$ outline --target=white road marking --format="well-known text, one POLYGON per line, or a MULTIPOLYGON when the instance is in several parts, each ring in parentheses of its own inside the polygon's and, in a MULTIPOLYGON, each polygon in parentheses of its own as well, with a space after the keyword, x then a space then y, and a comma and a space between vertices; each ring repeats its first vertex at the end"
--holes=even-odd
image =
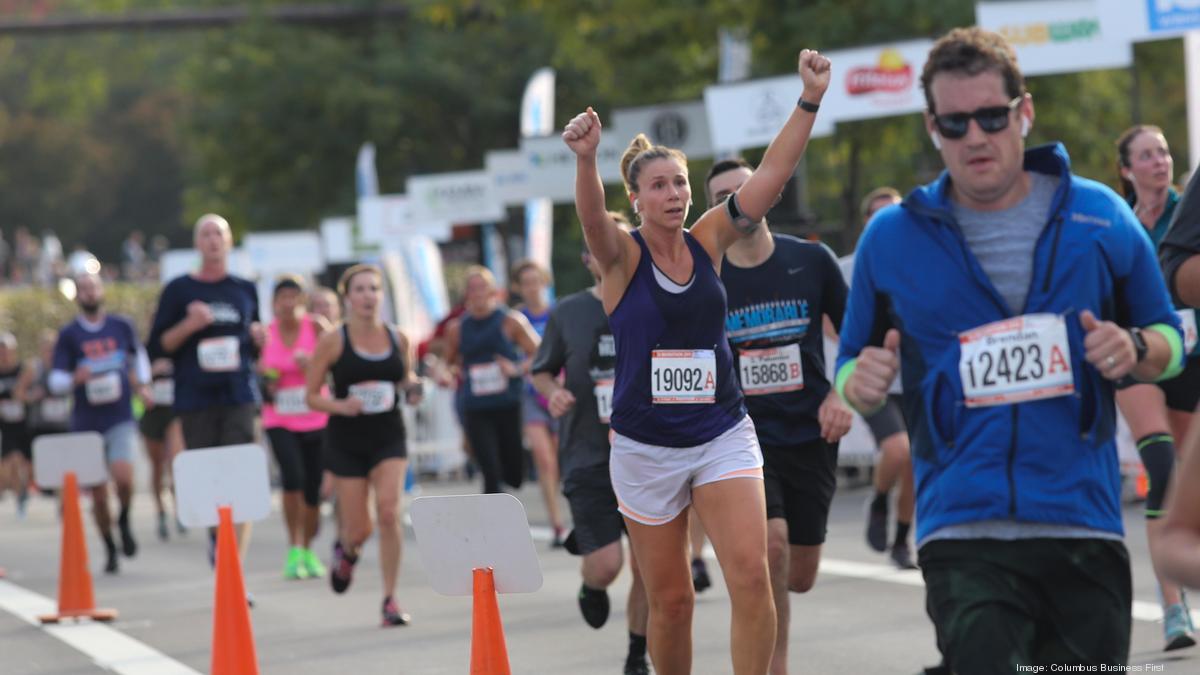
MULTIPOLYGON (((200 675, 200 673, 109 626, 86 621, 77 624, 69 623, 44 627, 45 632, 90 657, 98 667, 120 675, 200 675)), ((4 580, 0 580, 0 608, 33 626, 41 626, 37 616, 54 613, 58 607, 55 601, 4 580)))

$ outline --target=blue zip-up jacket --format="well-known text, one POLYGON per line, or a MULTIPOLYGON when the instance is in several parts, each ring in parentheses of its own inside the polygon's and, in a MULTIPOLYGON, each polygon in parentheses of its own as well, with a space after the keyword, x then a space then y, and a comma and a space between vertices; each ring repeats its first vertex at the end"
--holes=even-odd
POLYGON ((1055 313, 1065 318, 1075 393, 1055 398, 977 408, 966 408, 959 371, 959 333, 1014 316, 969 248, 954 218, 948 195, 949 173, 914 191, 900 204, 878 213, 860 241, 840 345, 837 385, 841 393, 863 347, 880 346, 889 327, 900 330, 904 411, 912 444, 917 493, 918 540, 946 526, 996 519, 1075 526, 1122 534, 1119 464, 1114 441, 1114 385, 1087 363, 1079 311, 1089 308, 1099 319, 1160 331, 1171 345, 1172 361, 1164 376, 1175 376, 1182 367, 1182 335, 1148 237, 1128 205, 1108 187, 1070 174, 1069 156, 1061 143, 1027 150, 1024 169, 1059 176, 1061 182, 1034 251, 1033 278, 1022 314, 1055 313))

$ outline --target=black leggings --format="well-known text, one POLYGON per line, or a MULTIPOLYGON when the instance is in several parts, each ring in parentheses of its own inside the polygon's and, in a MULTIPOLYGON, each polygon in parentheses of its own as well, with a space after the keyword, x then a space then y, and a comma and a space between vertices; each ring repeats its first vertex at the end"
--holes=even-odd
POLYGON ((322 480, 322 455, 324 443, 324 431, 295 432, 281 428, 268 428, 266 432, 279 467, 284 492, 303 491, 305 504, 315 508, 320 502, 320 488, 322 480))
POLYGON ((471 447, 484 478, 484 493, 500 493, 500 481, 518 489, 522 483, 524 451, 521 427, 521 417, 519 403, 510 407, 481 410, 466 410, 464 424, 471 447))

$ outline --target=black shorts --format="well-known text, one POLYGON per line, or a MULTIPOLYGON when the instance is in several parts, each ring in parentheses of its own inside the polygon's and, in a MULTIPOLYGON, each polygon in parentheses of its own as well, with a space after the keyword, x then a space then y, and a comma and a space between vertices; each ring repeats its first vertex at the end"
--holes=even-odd
POLYGON ((1200 357, 1194 356, 1186 361, 1184 369, 1177 377, 1158 382, 1157 385, 1164 393, 1167 407, 1172 410, 1181 411, 1190 413, 1196 410, 1197 406, 1200 402, 1200 357))
POLYGON ((388 459, 407 459, 407 451, 405 434, 402 426, 399 432, 385 435, 368 433, 358 434, 344 433, 331 429, 327 430, 328 436, 324 460, 324 468, 330 471, 336 476, 344 478, 366 478, 377 465, 388 459))
POLYGON ((178 416, 181 421, 183 435, 186 449, 198 449, 252 443, 255 439, 255 428, 256 406, 252 403, 230 406, 220 406, 194 411, 179 411, 178 416))
POLYGON ((165 441, 168 427, 177 417, 172 407, 168 406, 156 406, 145 411, 139 422, 140 433, 149 441, 161 442, 165 441))
POLYGON ((322 480, 325 439, 324 429, 302 432, 297 432, 281 428, 267 428, 266 432, 274 455, 278 464, 283 491, 288 492, 302 491, 305 503, 309 506, 318 506, 320 502, 320 485, 322 480))
POLYGON ((825 540, 830 506, 836 486, 836 474, 838 446, 817 438, 809 442, 793 446, 761 446, 764 460, 763 474, 768 518, 784 518, 788 525, 788 540, 791 545, 813 546, 822 544, 825 540))
POLYGON ((28 459, 32 460, 31 444, 27 425, 23 422, 12 424, 0 424, 0 457, 4 457, 10 454, 19 453, 28 459))
POLYGON ((983 539, 930 541, 921 547, 918 560, 926 583, 927 611, 934 624, 938 645, 951 671, 958 673, 1011 675, 1022 666, 1043 666, 1044 673, 1057 664, 1117 666, 1129 662, 1132 593, 1129 555, 1122 542, 1098 539, 1040 539, 1009 541, 983 539))
POLYGON ((587 555, 619 540, 624 530, 624 521, 618 510, 617 501, 613 490, 608 464, 574 469, 564 483, 563 492, 568 501, 574 525, 573 533, 578 555, 587 555))
POLYGON ((870 429, 877 445, 889 437, 898 433, 903 433, 907 431, 902 412, 901 404, 902 396, 894 394, 889 394, 884 407, 864 419, 870 429))

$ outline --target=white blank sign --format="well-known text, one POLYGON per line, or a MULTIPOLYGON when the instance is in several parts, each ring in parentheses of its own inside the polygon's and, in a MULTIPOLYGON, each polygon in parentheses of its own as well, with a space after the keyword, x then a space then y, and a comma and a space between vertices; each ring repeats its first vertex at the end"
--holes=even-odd
POLYGON ((34 472, 35 480, 40 487, 56 489, 62 487, 66 472, 74 472, 80 487, 95 486, 105 483, 108 479, 103 436, 96 432, 78 432, 40 436, 33 441, 34 472))
POLYGON ((267 456, 262 447, 254 444, 243 444, 203 449, 187 450, 176 456, 173 462, 173 471, 178 519, 187 527, 213 527, 219 523, 218 507, 231 505, 234 522, 239 523, 261 520, 270 514, 270 489, 267 456))
POLYGON ((519 500, 509 494, 488 494, 439 497, 424 497, 414 500, 410 508, 419 551, 432 588, 443 595, 473 595, 473 569, 493 567, 497 593, 526 593, 538 591, 544 582, 524 509, 519 500))

